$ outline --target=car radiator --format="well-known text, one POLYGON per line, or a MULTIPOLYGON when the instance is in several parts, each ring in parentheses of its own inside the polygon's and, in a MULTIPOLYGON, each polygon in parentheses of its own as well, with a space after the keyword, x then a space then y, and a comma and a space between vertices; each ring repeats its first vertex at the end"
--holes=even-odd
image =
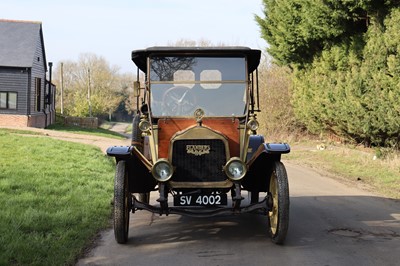
POLYGON ((171 180, 177 182, 217 182, 226 180, 226 175, 224 174, 223 167, 226 162, 226 153, 225 146, 222 140, 214 139, 185 139, 183 140, 176 140, 173 145, 172 156, 172 164, 175 168, 174 174, 171 180))

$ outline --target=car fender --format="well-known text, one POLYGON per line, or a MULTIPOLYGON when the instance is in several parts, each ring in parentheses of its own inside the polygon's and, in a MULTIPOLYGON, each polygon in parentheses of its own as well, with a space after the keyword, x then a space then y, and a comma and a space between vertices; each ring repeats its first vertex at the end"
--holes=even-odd
POLYGON ((135 193, 147 193, 155 189, 157 183, 151 174, 150 170, 152 165, 136 147, 132 146, 113 146, 108 148, 106 152, 108 156, 115 157, 116 161, 125 160, 126 164, 129 181, 130 192, 135 193))
POLYGON ((252 155, 247 162, 248 167, 250 167, 255 163, 260 160, 264 161, 267 160, 279 161, 281 157, 281 154, 286 154, 290 152, 290 148, 289 144, 285 143, 263 143, 259 145, 257 149, 252 155))
POLYGON ((120 159, 126 159, 130 157, 132 153, 132 146, 110 146, 106 151, 107 155, 111 157, 115 157, 117 160, 120 159))
POLYGON ((255 160, 262 154, 269 154, 271 158, 272 157, 277 158, 276 154, 277 155, 285 154, 290 152, 290 146, 286 143, 265 143, 264 138, 262 135, 251 135, 249 140, 249 144, 247 156, 247 163, 250 164, 255 160), (276 155, 274 156, 271 155, 276 155))
MULTIPOLYGON (((282 154, 290 153, 290 146, 286 143, 261 143, 256 150, 252 152, 251 156, 247 161, 247 168, 248 170, 246 175, 243 179, 242 184, 244 188, 250 191, 262 191, 267 192, 269 184, 269 178, 272 172, 275 161, 280 161, 282 154)), ((261 140, 259 139, 253 142, 253 146, 254 145, 261 140)))

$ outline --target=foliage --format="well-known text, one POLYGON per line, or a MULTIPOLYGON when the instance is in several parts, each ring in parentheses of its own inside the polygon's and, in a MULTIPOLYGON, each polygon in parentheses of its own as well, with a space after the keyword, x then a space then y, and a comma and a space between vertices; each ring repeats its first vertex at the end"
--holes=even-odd
POLYGON ((400 12, 398 1, 350 1, 346 0, 336 1, 286 0, 280 1, 264 0, 265 19, 256 18, 262 30, 264 38, 270 43, 269 51, 278 63, 293 68, 292 100, 295 117, 313 133, 332 133, 348 141, 362 142, 367 146, 371 145, 398 147, 400 139, 400 123, 398 118, 400 114, 400 84, 399 80, 400 68, 399 50, 400 46, 400 12))
POLYGON ((271 63, 271 58, 265 55, 264 55, 259 66, 258 73, 259 77, 258 78, 260 105, 261 112, 257 115, 260 126, 260 133, 266 137, 268 141, 287 141, 287 138, 296 133, 298 126, 294 114, 293 107, 291 103, 291 93, 290 89, 291 85, 291 75, 290 70, 286 67, 281 67, 271 63))
POLYGON ((61 88, 63 87, 63 115, 84 117, 93 116, 97 116, 106 114, 110 116, 118 107, 120 103, 128 101, 129 97, 129 88, 133 82, 133 76, 128 74, 120 75, 117 67, 111 67, 104 58, 91 54, 82 54, 77 62, 67 61, 59 64, 56 69, 56 78, 54 82, 57 86, 57 106, 61 106, 60 102, 61 98, 61 88))
POLYGON ((0 146, 2 153, 0 160, 1 169, 0 174, 0 265, 73 265, 78 255, 82 253, 96 233, 101 229, 107 227, 111 211, 110 200, 112 193, 113 163, 94 147, 37 136, 28 136, 0 130, 0 146))
POLYGON ((366 31, 370 16, 380 17, 384 14, 387 7, 396 4, 396 0, 388 1, 365 0, 361 1, 339 0, 263 0, 265 19, 256 15, 256 20, 261 29, 262 36, 269 44, 268 52, 275 58, 278 63, 285 65, 293 65, 302 66, 305 64, 311 63, 314 57, 319 55, 321 51, 330 46, 341 42, 343 38, 347 38, 366 31))
POLYGON ((225 43, 221 42, 220 42, 216 44, 211 42, 210 40, 202 38, 197 40, 186 39, 182 38, 184 39, 180 39, 174 42, 170 42, 169 41, 168 46, 185 47, 196 47, 194 46, 201 47, 220 46, 227 46, 225 43))
POLYGON ((357 36, 345 42, 323 51, 306 70, 299 70, 296 76, 294 94, 294 106, 298 119, 307 125, 308 129, 315 133, 330 132, 343 137, 348 140, 352 140, 366 144, 397 146, 399 142, 400 123, 398 118, 400 114, 400 105, 398 101, 400 97, 399 76, 399 53, 400 42, 393 42, 394 37, 399 35, 400 28, 398 23, 400 11, 396 10, 386 19, 383 27, 376 21, 372 21, 367 33, 363 36, 357 36))

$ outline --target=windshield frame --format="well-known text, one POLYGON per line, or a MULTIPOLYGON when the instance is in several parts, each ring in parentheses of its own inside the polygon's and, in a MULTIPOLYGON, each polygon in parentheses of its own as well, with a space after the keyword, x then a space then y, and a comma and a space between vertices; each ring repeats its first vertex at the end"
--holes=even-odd
POLYGON ((205 113, 205 117, 245 117, 248 111, 249 106, 249 76, 247 70, 247 57, 243 55, 231 56, 207 55, 164 55, 157 54, 148 56, 147 83, 149 90, 148 99, 150 110, 153 117, 193 117, 194 111, 201 108, 205 113), (187 101, 188 107, 190 99, 183 99, 187 96, 196 92, 197 101, 191 106, 180 112, 176 112, 171 110, 165 111, 165 96, 155 95, 177 87, 181 91, 179 96, 174 98, 183 101, 187 101), (174 68, 172 64, 165 66, 158 62, 164 59, 185 59, 194 61, 195 66, 188 64, 174 68), (177 80, 175 74, 178 70, 182 72, 186 79, 177 80), (156 76, 153 67, 165 67, 156 76), (199 91, 209 95, 203 96, 199 91), (170 73, 160 73, 166 70, 170 73), (162 110, 160 112, 160 101, 162 110), (215 106, 212 108, 212 102, 215 106), (160 64, 153 64, 156 62, 160 64))

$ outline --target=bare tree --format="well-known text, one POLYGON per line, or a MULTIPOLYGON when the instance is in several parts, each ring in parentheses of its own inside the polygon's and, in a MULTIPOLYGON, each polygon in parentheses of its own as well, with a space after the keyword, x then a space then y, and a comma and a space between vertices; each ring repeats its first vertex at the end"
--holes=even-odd
MULTIPOLYGON (((61 84, 61 79, 63 79, 64 87, 64 96, 63 94, 65 114, 73 116, 79 116, 83 117, 92 115, 95 116, 105 114, 111 115, 116 109, 124 98, 122 82, 123 77, 118 74, 119 67, 114 66, 110 66, 108 62, 102 57, 94 54, 82 54, 77 62, 69 61, 63 62, 63 76, 61 77, 60 69, 59 65, 56 69, 56 77, 55 81, 56 85, 61 84)), ((58 95, 61 92, 57 91, 58 95)))

